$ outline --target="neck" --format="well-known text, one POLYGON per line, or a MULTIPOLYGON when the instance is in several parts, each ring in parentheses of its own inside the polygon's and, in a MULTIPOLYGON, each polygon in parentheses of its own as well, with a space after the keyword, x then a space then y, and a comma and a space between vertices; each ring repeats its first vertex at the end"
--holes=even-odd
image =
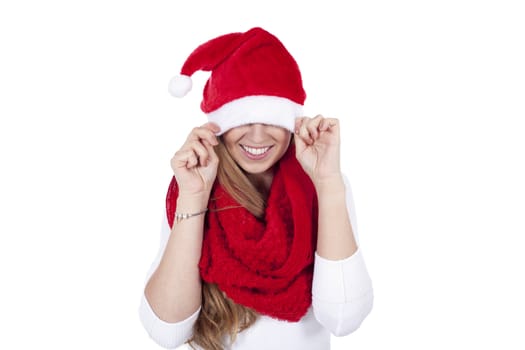
POLYGON ((262 193, 266 199, 267 198, 272 182, 274 174, 274 170, 273 167, 262 173, 254 174, 247 174, 248 178, 261 194, 262 193))

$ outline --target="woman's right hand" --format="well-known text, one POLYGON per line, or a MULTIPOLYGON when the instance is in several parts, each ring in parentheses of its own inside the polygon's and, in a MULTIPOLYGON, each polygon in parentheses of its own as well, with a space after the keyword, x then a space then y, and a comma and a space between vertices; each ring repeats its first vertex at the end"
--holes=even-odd
POLYGON ((220 131, 220 127, 213 123, 207 123, 199 127, 193 129, 180 149, 174 155, 171 160, 171 164, 179 189, 179 195, 192 195, 209 194, 216 177, 219 160, 213 148, 219 143, 215 134, 220 131))

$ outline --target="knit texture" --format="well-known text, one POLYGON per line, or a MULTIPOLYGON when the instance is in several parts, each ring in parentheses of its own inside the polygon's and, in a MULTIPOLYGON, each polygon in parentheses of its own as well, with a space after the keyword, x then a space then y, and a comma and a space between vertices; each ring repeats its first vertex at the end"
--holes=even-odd
MULTIPOLYGON (((293 144, 283 157, 276 165, 276 169, 268 197, 264 220, 259 220, 234 200, 220 184, 216 181, 212 190, 204 226, 202 255, 199 265, 201 278, 208 283, 216 283, 221 290, 235 302, 251 308, 264 315, 296 323, 305 315, 311 303, 311 291, 315 245, 317 237, 317 221, 318 213, 316 192, 310 179, 296 159, 293 144)), ((175 177, 172 177, 166 199, 166 207, 169 225, 173 226, 178 191, 175 177)))
POLYGON ((211 71, 210 76, 204 87, 201 108, 210 121, 219 125, 222 133, 234 127, 251 123, 263 123, 280 126, 293 132, 295 118, 303 115, 303 107, 306 97, 306 93, 303 88, 301 73, 297 62, 278 38, 260 27, 254 27, 247 31, 225 34, 212 39, 198 46, 188 57, 181 68, 180 75, 175 77, 170 81, 169 90, 173 96, 182 97, 192 88, 191 76, 197 71, 211 71))
POLYGON ((211 71, 211 76, 204 89, 201 108, 204 112, 208 113, 233 100, 247 96, 262 95, 281 96, 302 105, 305 100, 306 94, 303 89, 301 75, 297 63, 278 38, 261 28, 255 27, 244 33, 233 33, 220 36, 201 45, 191 53, 181 69, 181 75, 191 76, 197 70, 211 71))

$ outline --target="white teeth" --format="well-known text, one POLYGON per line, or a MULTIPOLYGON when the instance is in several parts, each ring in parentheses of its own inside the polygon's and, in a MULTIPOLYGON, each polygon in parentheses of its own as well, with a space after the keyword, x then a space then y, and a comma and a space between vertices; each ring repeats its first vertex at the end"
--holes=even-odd
POLYGON ((249 147, 244 145, 241 145, 245 151, 246 151, 251 154, 256 156, 259 155, 266 153, 270 147, 256 148, 249 147))

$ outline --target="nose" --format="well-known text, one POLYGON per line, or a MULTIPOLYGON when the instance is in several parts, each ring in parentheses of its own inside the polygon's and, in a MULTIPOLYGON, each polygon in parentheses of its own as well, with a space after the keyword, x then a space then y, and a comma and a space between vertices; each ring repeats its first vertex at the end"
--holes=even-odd
POLYGON ((249 125, 249 129, 248 133, 250 137, 251 140, 255 142, 260 142, 265 141, 267 137, 266 128, 267 126, 261 123, 254 123, 249 125))

